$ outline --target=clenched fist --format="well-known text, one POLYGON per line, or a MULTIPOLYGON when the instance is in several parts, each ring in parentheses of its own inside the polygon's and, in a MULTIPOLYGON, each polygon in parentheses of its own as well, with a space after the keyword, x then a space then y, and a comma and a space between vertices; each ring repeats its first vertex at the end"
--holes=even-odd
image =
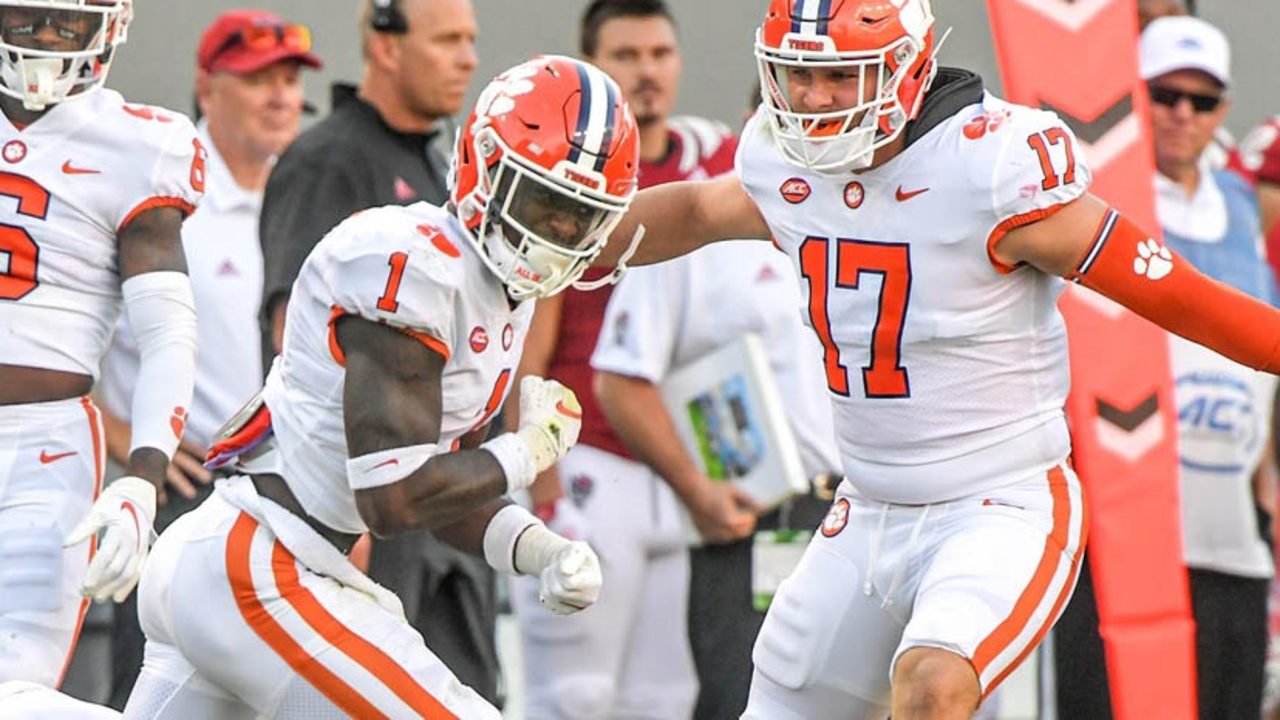
POLYGON ((590 546, 583 542, 575 541, 566 544, 557 551, 550 562, 539 574, 540 583, 539 596, 540 602, 557 615, 567 615, 581 611, 593 604, 599 597, 603 579, 598 558, 590 546))

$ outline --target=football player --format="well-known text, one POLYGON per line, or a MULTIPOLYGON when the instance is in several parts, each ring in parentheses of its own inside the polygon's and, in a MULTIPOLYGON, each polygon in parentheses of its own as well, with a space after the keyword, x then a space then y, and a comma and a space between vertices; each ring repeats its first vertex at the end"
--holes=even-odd
MULTIPOLYGON (((648 228, 638 261, 659 261, 721 238, 770 238, 791 257, 802 287, 806 319, 820 341, 846 478, 797 571, 779 588, 757 641, 747 718, 966 718, 1043 638, 1074 588, 1088 526, 1079 482, 1066 462, 1071 446, 1063 410, 1068 388, 1067 337, 1055 303, 1066 279, 1093 289, 1177 333, 1258 369, 1280 371, 1280 312, 1205 277, 1117 211, 1087 192, 1091 174, 1071 132, 1055 114, 1004 102, 986 92, 975 73, 936 65, 934 19, 928 0, 772 0, 755 43, 764 105, 742 134, 734 175, 704 182, 671 184, 642 191, 616 232, 623 238, 641 222, 648 228)), ((597 260, 606 266, 615 255, 611 248, 597 260)))
POLYGON ((205 152, 185 116, 159 108, 126 103, 118 93, 101 88, 118 47, 125 41, 132 10, 131 0, 0 0, 0 290, 0 428, 0 680, 28 680, 55 687, 61 682, 89 598, 122 600, 135 585, 149 545, 157 493, 182 432, 192 392, 197 324, 179 234, 183 218, 194 210, 205 184, 205 152), (122 304, 141 349, 141 368, 132 399, 132 442, 126 475, 103 490, 104 442, 99 412, 88 397, 122 304))
POLYGON ((553 56, 537 58, 507 71, 486 86, 458 137, 451 200, 443 208, 423 203, 366 210, 333 229, 309 255, 291 292, 283 347, 258 398, 229 423, 211 451, 213 465, 235 457, 243 474, 220 483, 208 501, 170 526, 158 540, 140 587, 139 614, 147 639, 143 672, 124 712, 128 718, 375 717, 499 718, 499 712, 456 678, 405 620, 398 598, 360 573, 344 555, 364 531, 384 536, 420 528, 484 557, 496 570, 539 576, 541 601, 556 613, 576 613, 596 601, 602 581, 599 562, 589 546, 560 537, 506 497, 554 463, 577 439, 582 412, 572 392, 558 383, 527 376, 520 386, 520 426, 483 443, 492 417, 510 390, 535 300, 573 285, 600 249, 633 196, 638 163, 635 121, 614 82, 590 64, 553 56))

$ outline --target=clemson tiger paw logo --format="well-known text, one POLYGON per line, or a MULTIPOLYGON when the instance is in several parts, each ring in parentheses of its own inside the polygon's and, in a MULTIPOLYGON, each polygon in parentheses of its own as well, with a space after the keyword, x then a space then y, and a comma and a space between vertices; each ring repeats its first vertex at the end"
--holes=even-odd
POLYGON ((1138 256, 1134 260, 1134 272, 1139 275, 1143 275, 1152 280, 1159 280, 1168 274, 1173 268, 1172 255, 1168 249, 1162 246, 1153 239, 1149 238, 1139 243, 1137 248, 1138 256))
POLYGON ((180 406, 176 406, 170 419, 170 426, 176 438, 181 439, 185 429, 189 415, 185 408, 180 406))

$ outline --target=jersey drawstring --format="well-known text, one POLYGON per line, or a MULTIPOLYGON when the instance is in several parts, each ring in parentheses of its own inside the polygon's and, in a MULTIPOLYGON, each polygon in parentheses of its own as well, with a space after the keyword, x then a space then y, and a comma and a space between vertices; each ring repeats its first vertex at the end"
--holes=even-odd
POLYGON ((893 597, 902 579, 911 560, 911 554, 920 535, 929 513, 931 506, 925 505, 918 519, 914 525, 907 544, 903 551, 898 567, 894 574, 881 606, 881 610, 893 604, 893 597))
POLYGON ((870 596, 873 591, 874 577, 882 539, 886 525, 888 512, 890 507, 889 503, 883 503, 876 533, 872 538, 868 560, 868 567, 863 589, 865 595, 870 596))

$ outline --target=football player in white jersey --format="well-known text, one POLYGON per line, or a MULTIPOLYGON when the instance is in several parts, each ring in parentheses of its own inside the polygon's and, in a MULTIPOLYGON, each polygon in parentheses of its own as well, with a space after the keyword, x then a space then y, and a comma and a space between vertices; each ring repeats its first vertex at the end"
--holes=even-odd
POLYGON ((577 440, 582 412, 571 390, 532 376, 520 383, 520 427, 482 443, 490 421, 508 394, 533 309, 532 301, 575 284, 629 204, 639 163, 636 124, 615 83, 593 65, 548 55, 510 69, 486 86, 458 137, 451 200, 444 208, 423 203, 366 210, 337 226, 310 253, 291 292, 284 343, 260 396, 226 426, 211 451, 211 465, 236 457, 242 474, 219 483, 209 500, 171 525, 157 542, 140 586, 139 615, 147 640, 144 669, 125 710, 127 718, 378 717, 499 718, 498 711, 456 679, 405 620, 398 598, 358 571, 343 555, 367 529, 380 536, 421 528, 485 558, 496 570, 539 576, 542 602, 557 613, 576 613, 596 601, 603 581, 597 557, 587 544, 565 540, 505 497, 554 463, 577 440))
POLYGON ((149 545, 157 491, 183 430, 194 378, 196 321, 180 238, 181 221, 195 208, 203 189, 205 155, 187 118, 160 108, 127 104, 119 94, 101 87, 115 53, 124 40, 133 9, 130 0, 0 0, 0 315, 0 539, 0 680, 28 680, 56 687, 62 679, 89 598, 122 600, 135 585, 149 545), (141 370, 133 397, 132 444, 126 476, 102 490, 104 441, 98 411, 88 396, 122 305, 141 347, 141 370))
MULTIPOLYGON (((669 184, 642 191, 616 232, 624 238, 641 223, 648 229, 637 261, 656 262, 723 238, 771 238, 792 258, 803 291, 806 319, 821 342, 846 480, 799 567, 777 593, 754 649, 755 672, 745 718, 969 718, 984 697, 1041 641, 1073 590, 1088 527, 1079 483, 1066 461, 1071 447, 1063 411, 1068 385, 1067 339, 1055 302, 1067 277, 1180 334, 1257 369, 1280 371, 1280 313, 1202 275, 1086 190, 1091 176, 1070 130, 1054 114, 1006 103, 986 93, 976 74, 935 65, 934 17, 927 0, 772 0, 754 46, 762 83, 763 106, 743 133, 734 174, 716 180, 669 184)), ((606 265, 615 258, 612 246, 596 261, 606 265)))

